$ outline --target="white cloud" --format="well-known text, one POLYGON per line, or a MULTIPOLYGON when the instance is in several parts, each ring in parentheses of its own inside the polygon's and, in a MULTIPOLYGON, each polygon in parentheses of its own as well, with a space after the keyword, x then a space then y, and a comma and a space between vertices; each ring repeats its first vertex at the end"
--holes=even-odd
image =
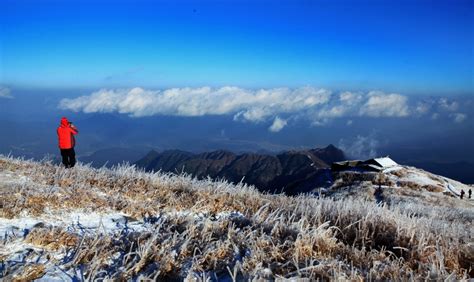
POLYGON ((428 116, 432 120, 446 119, 450 119, 454 122, 461 123, 467 118, 467 114, 460 112, 463 111, 469 111, 470 107, 470 100, 465 100, 461 101, 450 98, 427 98, 422 101, 418 102, 413 109, 414 114, 419 117, 424 116, 428 116))
POLYGON ((422 102, 418 102, 414 110, 418 115, 423 115, 427 113, 431 110, 432 106, 431 103, 424 101, 422 102))
POLYGON ((431 115, 431 119, 433 120, 437 120, 439 117, 439 113, 434 113, 431 115))
POLYGON ((317 119, 312 121, 311 124, 312 126, 321 127, 327 125, 329 123, 329 119, 327 118, 323 118, 321 119, 317 119))
POLYGON ((345 116, 350 110, 350 107, 348 107, 344 105, 334 105, 334 106, 321 109, 322 110, 318 111, 318 116, 322 118, 337 118, 345 116))
POLYGON ((341 118, 351 119, 358 117, 384 117, 401 118, 413 115, 429 114, 434 109, 432 105, 437 104, 438 100, 427 104, 419 103, 410 107, 407 96, 394 93, 389 94, 379 91, 372 91, 368 93, 356 92, 343 92, 336 94, 329 90, 310 87, 295 88, 247 89, 229 86, 219 88, 203 87, 193 88, 189 87, 160 90, 149 90, 140 88, 124 89, 102 89, 91 94, 71 99, 61 99, 59 108, 86 113, 107 113, 116 112, 135 117, 158 115, 186 116, 229 115, 236 121, 243 122, 262 123, 272 121, 273 123, 268 129, 273 132, 277 132, 289 123, 298 120, 307 121, 316 126, 324 126, 334 119, 341 118))
POLYGON ((11 92, 10 88, 6 87, 0 85, 0 98, 13 98, 12 94, 11 96, 11 92))
POLYGON ((462 123, 467 117, 467 115, 462 113, 455 113, 450 116, 452 117, 454 122, 457 123, 462 123))
POLYGON ((339 142, 339 147, 346 153, 349 158, 360 159, 371 158, 377 156, 377 150, 379 146, 379 140, 375 139, 374 134, 368 136, 364 136, 358 135, 355 140, 349 141, 342 139, 339 142))
POLYGON ((445 111, 449 111, 451 112, 456 111, 459 107, 459 103, 456 101, 451 101, 446 98, 441 98, 440 100, 439 98, 438 104, 441 109, 445 111))
POLYGON ((287 124, 287 121, 283 119, 282 119, 277 116, 274 120, 272 125, 269 127, 269 131, 274 132, 278 132, 282 130, 287 124))
POLYGON ((258 122, 264 121, 279 114, 289 114, 305 110, 329 102, 331 91, 309 87, 293 89, 283 88, 251 90, 234 87, 224 87, 215 89, 207 87, 199 88, 173 88, 162 91, 158 90, 145 90, 141 88, 110 90, 103 89, 86 96, 79 97, 74 99, 63 99, 60 103, 60 108, 88 113, 97 112, 117 112, 137 117, 156 115, 194 116, 233 114, 235 120, 258 122))
POLYGON ((363 98, 363 94, 361 93, 356 93, 347 91, 345 92, 344 92, 339 95, 339 99, 342 103, 349 104, 359 103, 363 98))
POLYGON ((399 94, 386 94, 382 92, 378 91, 372 91, 368 93, 368 98, 365 104, 361 107, 359 112, 361 116, 380 117, 405 117, 409 115, 409 108, 407 102, 407 97, 399 94))
POLYGON ((407 97, 399 94, 389 94, 379 91, 373 91, 366 94, 360 93, 344 92, 340 94, 338 99, 333 99, 328 103, 313 111, 311 115, 312 125, 319 126, 326 125, 331 119, 346 117, 355 117, 359 116, 364 117, 392 117, 397 118, 410 116, 411 112, 407 97))

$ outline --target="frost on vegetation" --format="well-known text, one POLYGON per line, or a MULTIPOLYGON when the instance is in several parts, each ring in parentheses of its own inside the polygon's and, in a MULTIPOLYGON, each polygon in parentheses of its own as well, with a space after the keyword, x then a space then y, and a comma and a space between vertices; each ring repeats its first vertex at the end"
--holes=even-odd
POLYGON ((446 210, 413 202, 383 205, 358 199, 341 200, 303 195, 296 197, 264 194, 245 184, 234 185, 223 181, 197 180, 187 175, 176 175, 161 173, 146 173, 131 166, 124 165, 109 169, 96 169, 80 164, 73 169, 65 169, 48 162, 36 162, 0 156, 0 278, 4 280, 87 280, 104 279, 123 280, 170 279, 213 280, 274 279, 285 278, 382 280, 429 279, 460 279, 473 277, 473 244, 472 209, 456 209, 446 210))

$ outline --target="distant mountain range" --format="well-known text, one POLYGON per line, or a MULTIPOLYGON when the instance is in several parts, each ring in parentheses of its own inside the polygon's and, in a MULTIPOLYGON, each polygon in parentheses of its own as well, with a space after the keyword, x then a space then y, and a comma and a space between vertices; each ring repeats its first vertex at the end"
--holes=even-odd
POLYGON ((332 145, 322 148, 285 152, 275 155, 250 153, 238 154, 227 151, 216 151, 197 154, 184 151, 172 150, 161 152, 151 151, 144 157, 135 163, 138 167, 143 168, 147 171, 160 171, 180 173, 188 173, 200 179, 208 177, 215 178, 222 178, 235 183, 242 181, 248 184, 255 185, 259 190, 273 192, 284 192, 290 195, 310 191, 316 187, 325 186, 331 179, 330 166, 332 162, 346 160, 343 151, 332 145))
POLYGON ((80 161, 84 163, 90 163, 92 167, 98 168, 104 166, 111 167, 125 162, 132 163, 141 158, 145 153, 146 155, 146 150, 142 150, 126 148, 110 148, 98 150, 93 153, 89 155, 79 157, 80 161))

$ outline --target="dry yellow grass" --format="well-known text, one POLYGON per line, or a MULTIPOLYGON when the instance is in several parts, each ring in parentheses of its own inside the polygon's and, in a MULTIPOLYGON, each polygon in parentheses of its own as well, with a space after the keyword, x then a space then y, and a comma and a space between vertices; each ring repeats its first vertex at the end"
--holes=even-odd
POLYGON ((460 279, 473 276, 473 263, 469 254, 473 231, 472 225, 465 223, 474 218, 472 210, 457 210, 445 212, 439 208, 413 204, 387 206, 356 199, 338 200, 305 196, 292 197, 263 194, 250 187, 222 182, 198 181, 190 177, 156 173, 148 174, 125 165, 114 169, 94 169, 81 165, 69 170, 46 163, 38 163, 0 157, 0 168, 29 178, 32 186, 10 185, 2 193, 1 217, 12 218, 24 213, 40 216, 46 211, 58 213, 78 209, 93 211, 121 211, 133 219, 153 222, 147 231, 95 236, 85 236, 69 233, 65 230, 40 227, 31 230, 25 240, 33 245, 52 250, 65 249, 74 250, 74 255, 67 267, 82 265, 86 270, 86 278, 135 279, 139 277, 151 279, 181 279, 185 277, 202 277, 211 273, 217 277, 228 275, 237 279, 297 277, 315 279, 387 280, 424 279, 460 279), (456 221, 455 213, 462 213, 467 221, 456 221), (239 212, 238 216, 221 217, 224 212, 239 212))
POLYGON ((26 282, 33 281, 33 280, 41 278, 45 273, 45 266, 40 264, 31 264, 33 265, 27 265, 24 269, 23 273, 17 276, 13 277, 12 281, 17 282, 26 282))
POLYGON ((77 235, 69 233, 59 228, 43 228, 35 228, 26 236, 25 241, 26 242, 36 246, 51 250, 57 250, 61 248, 66 248, 73 247, 77 245, 79 241, 79 237, 77 235))

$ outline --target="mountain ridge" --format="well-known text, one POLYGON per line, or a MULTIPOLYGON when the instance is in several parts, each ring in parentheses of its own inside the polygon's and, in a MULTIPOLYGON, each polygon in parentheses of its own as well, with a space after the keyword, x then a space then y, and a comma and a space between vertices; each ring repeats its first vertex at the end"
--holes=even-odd
POLYGON ((323 186, 326 181, 330 179, 330 166, 332 162, 345 160, 344 152, 333 145, 322 148, 318 148, 306 150, 293 150, 273 155, 254 153, 247 153, 237 154, 224 150, 219 150, 197 154, 179 150, 167 150, 160 153, 153 150, 134 164, 148 171, 183 172, 188 173, 200 179, 208 177, 215 178, 224 178, 229 181, 235 183, 242 181, 251 185, 255 185, 260 191, 279 192, 284 192, 288 194, 295 194, 308 191, 317 186, 323 186))

